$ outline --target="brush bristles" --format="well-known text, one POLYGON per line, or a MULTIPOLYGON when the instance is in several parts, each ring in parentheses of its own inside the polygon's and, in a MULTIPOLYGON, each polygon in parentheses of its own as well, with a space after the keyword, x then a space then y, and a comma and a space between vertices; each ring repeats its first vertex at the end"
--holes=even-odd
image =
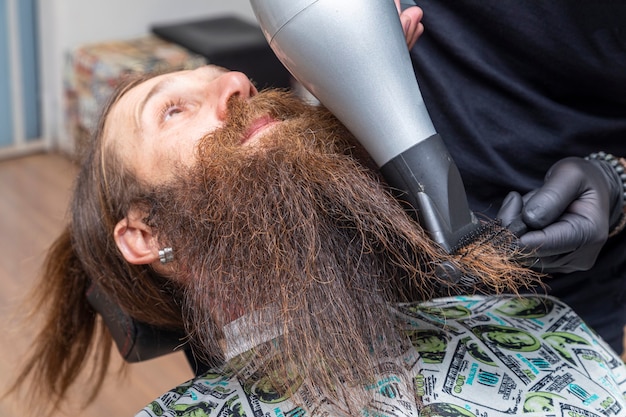
POLYGON ((477 231, 467 236, 458 244, 453 253, 453 257, 458 264, 462 274, 461 278, 457 286, 463 287, 464 291, 469 288, 476 292, 491 293, 511 293, 518 294, 522 290, 530 290, 534 291, 544 286, 541 279, 543 275, 523 265, 523 260, 527 258, 527 254, 522 253, 515 235, 495 221, 484 222, 477 231))

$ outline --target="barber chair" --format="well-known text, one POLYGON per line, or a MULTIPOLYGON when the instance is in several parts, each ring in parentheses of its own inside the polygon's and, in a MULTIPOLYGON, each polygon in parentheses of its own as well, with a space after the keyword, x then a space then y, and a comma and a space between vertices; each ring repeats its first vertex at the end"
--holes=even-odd
POLYGON ((111 334, 114 342, 121 356, 126 362, 133 363, 147 360, 182 350, 185 354, 192 370, 198 376, 209 369, 208 365, 198 360, 193 355, 185 334, 181 332, 171 331, 135 320, 128 315, 93 283, 87 291, 86 296, 89 303, 100 316, 111 334))

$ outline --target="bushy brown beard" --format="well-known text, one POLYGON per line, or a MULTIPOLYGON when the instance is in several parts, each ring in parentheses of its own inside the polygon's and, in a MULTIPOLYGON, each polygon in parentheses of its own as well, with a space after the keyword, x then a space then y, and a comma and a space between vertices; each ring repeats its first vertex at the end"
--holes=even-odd
POLYGON ((277 324, 282 335, 276 354, 284 375, 296 369, 308 384, 332 397, 335 386, 368 382, 376 371, 376 357, 399 354, 403 342, 387 309, 388 301, 427 300, 435 295, 439 282, 432 270, 434 264, 446 257, 385 190, 371 170, 359 163, 353 138, 339 122, 324 109, 306 106, 286 93, 265 92, 248 102, 233 101, 227 125, 202 139, 198 146, 197 163, 191 170, 181 170, 180 178, 155 192, 150 221, 164 246, 171 246, 175 250, 174 274, 187 288, 184 308, 189 332, 197 347, 196 352, 210 358, 221 357, 222 326, 242 315, 257 311, 270 311, 271 323, 263 321, 249 330, 249 339, 260 341, 264 330, 277 324), (252 120, 265 113, 282 122, 254 147, 241 147, 241 139, 252 120))

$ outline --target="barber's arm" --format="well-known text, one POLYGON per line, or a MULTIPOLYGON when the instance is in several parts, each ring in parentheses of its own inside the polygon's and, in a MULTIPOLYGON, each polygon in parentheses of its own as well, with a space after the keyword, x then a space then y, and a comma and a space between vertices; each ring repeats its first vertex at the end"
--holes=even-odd
POLYGON ((543 186, 523 196, 515 192, 510 193, 505 199, 498 215, 504 225, 508 226, 520 235, 520 243, 527 250, 533 252, 533 267, 547 273, 561 272, 566 273, 589 269, 593 266, 600 251, 610 234, 618 233, 624 226, 625 217, 624 213, 626 178, 622 162, 611 155, 599 153, 586 158, 569 157, 559 161, 553 165, 546 175, 543 186))

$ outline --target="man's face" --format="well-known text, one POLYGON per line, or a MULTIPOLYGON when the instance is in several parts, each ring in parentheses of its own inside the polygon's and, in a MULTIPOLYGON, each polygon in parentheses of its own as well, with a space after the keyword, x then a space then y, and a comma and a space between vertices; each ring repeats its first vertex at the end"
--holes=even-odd
MULTIPOLYGON (((246 76, 239 72, 232 72, 216 66, 206 66, 192 71, 182 71, 161 75, 139 84, 124 94, 111 110, 105 129, 105 141, 112 141, 125 163, 133 169, 138 178, 152 184, 157 184, 169 179, 178 167, 192 165, 194 158, 194 149, 198 140, 207 134, 222 126, 227 116, 227 104, 230 98, 235 97, 245 100, 257 94, 257 90, 246 76)), ((266 118, 259 118, 246 138, 242 138, 242 145, 252 145, 263 131, 271 127, 273 121, 266 118)))

